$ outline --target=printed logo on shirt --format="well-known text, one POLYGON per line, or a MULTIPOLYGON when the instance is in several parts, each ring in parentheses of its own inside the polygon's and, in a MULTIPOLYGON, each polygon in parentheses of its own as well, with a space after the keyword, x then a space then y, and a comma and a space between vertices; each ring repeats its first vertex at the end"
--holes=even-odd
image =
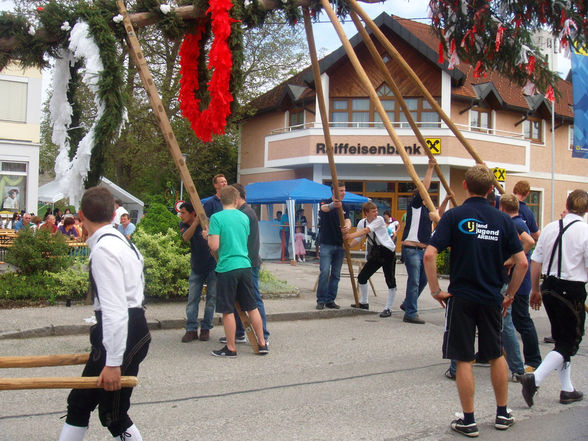
POLYGON ((458 229, 463 233, 469 235, 476 235, 478 239, 494 241, 498 241, 499 235, 499 230, 494 230, 488 229, 488 225, 481 222, 481 221, 474 218, 468 218, 461 221, 458 225, 458 229))

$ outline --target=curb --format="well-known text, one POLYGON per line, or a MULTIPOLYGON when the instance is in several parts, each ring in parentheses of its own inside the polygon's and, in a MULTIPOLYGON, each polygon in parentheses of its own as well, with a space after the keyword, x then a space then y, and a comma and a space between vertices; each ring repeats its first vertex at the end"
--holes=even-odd
MULTIPOLYGON (((88 324, 81 324, 77 325, 51 325, 43 327, 12 331, 0 332, 0 340, 33 338, 78 335, 87 334, 92 325, 88 324)), ((268 314, 266 318, 268 322, 295 321, 301 320, 326 319, 359 315, 373 315, 378 313, 376 311, 362 310, 348 308, 350 309, 305 311, 296 312, 268 314)), ((160 330, 183 329, 186 323, 185 319, 165 319, 163 320, 151 319, 147 321, 150 331, 160 330)), ((222 326, 222 322, 220 317, 215 317, 214 322, 214 326, 222 326)))

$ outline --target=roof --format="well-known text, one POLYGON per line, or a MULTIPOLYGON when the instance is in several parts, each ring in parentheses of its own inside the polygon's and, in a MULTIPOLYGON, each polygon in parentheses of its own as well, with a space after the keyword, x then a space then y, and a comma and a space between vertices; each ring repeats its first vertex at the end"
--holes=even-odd
MULTIPOLYGON (((471 101, 472 105, 485 103, 494 108, 500 108, 532 114, 539 111, 541 116, 546 108, 536 105, 539 100, 543 100, 543 95, 539 94, 529 100, 523 93, 522 87, 512 82, 506 77, 497 72, 488 72, 486 76, 481 78, 474 78, 472 66, 464 62, 450 70, 446 59, 441 66, 438 62, 438 38, 430 25, 382 13, 374 21, 381 30, 387 29, 390 31, 444 71, 448 73, 453 80, 452 95, 454 99, 471 101)), ((301 104, 310 98, 314 99, 315 93, 313 88, 314 80, 310 65, 302 71, 251 102, 251 106, 257 110, 256 115, 276 110, 290 102, 301 104)), ((555 86, 561 95, 555 106, 556 116, 566 119, 573 119, 573 89, 570 81, 560 79, 555 86)), ((347 56, 342 46, 319 61, 320 71, 323 73, 347 56)), ((362 42, 361 36, 357 34, 349 40, 354 48, 362 42)), ((546 101, 547 109, 551 111, 550 103, 546 101)))

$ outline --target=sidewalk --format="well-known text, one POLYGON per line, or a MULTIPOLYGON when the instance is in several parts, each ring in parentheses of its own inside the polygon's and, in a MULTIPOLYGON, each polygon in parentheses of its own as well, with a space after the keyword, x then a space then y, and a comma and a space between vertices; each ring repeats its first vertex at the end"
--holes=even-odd
MULTIPOLYGON (((372 278, 378 297, 374 296, 371 287, 369 291, 370 311, 353 309, 349 306, 354 300, 346 263, 344 263, 336 302, 341 306, 341 310, 316 310, 316 296, 314 288, 319 272, 318 260, 311 260, 305 263, 299 263, 295 266, 285 263, 273 261, 264 262, 263 266, 279 279, 286 280, 299 289, 299 295, 264 299, 268 322, 330 318, 360 314, 379 314, 386 304, 387 296, 387 289, 382 271, 378 271, 372 278)), ((59 305, 46 307, 32 307, 0 310, 0 339, 12 339, 81 334, 87 333, 93 317, 93 308, 89 305, 73 305, 69 307, 59 305)), ((151 330, 166 329, 183 329, 185 325, 185 301, 174 301, 167 302, 152 302, 146 304, 146 315, 151 330)), ((402 316, 399 306, 404 298, 406 283, 406 270, 404 265, 398 264, 396 268, 396 277, 398 292, 393 309, 393 315, 402 316)), ((441 306, 429 295, 429 291, 426 287, 419 300, 419 311, 424 312, 432 309, 438 310, 441 306)), ((221 326, 220 314, 216 314, 214 326, 221 326)), ((447 288, 448 280, 441 280, 442 287, 447 288)), ((357 278, 357 264, 353 269, 357 278)), ((203 313, 203 307, 200 307, 200 317, 203 313)))

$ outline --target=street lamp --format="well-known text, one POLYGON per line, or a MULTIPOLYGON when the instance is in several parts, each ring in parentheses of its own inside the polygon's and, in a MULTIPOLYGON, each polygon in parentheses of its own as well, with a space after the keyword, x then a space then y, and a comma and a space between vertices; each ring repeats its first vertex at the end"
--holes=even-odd
MULTIPOLYGON (((184 201, 183 200, 183 181, 181 178, 180 185, 180 200, 184 201)), ((182 154, 183 158, 185 164, 188 155, 185 153, 182 154)))

